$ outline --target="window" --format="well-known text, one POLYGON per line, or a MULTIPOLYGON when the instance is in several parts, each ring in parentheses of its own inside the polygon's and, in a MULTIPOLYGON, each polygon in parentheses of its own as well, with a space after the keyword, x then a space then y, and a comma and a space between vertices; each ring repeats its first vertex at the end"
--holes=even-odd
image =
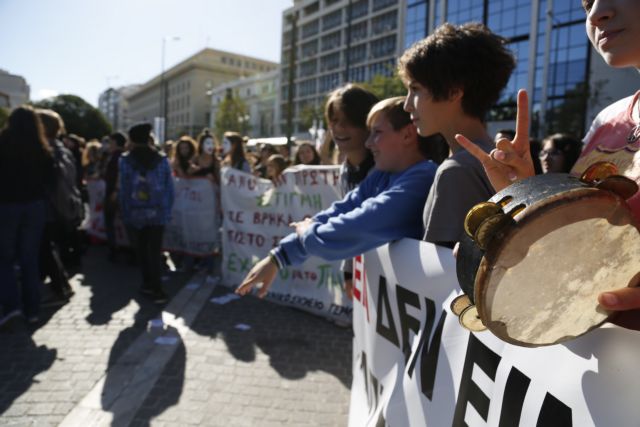
POLYGON ((300 74, 301 76, 312 75, 317 73, 317 61, 318 60, 315 59, 301 63, 300 68, 300 74))
POLYGON ((361 67, 356 67, 350 68, 348 75, 348 81, 351 82, 362 82, 366 81, 366 66, 359 66, 361 67))
POLYGON ((318 12, 319 8, 319 1, 316 1, 303 9, 304 16, 307 16, 312 14, 318 12))
POLYGON ((383 33, 388 32, 397 28, 397 12, 395 10, 376 17, 372 19, 371 27, 372 29, 372 35, 375 35, 383 33))
POLYGON ((368 13, 369 0, 359 0, 352 3, 351 10, 351 19, 356 19, 363 16, 367 15, 368 13))
POLYGON ((317 79, 313 78, 301 82, 298 84, 299 94, 300 97, 311 95, 316 93, 316 80, 317 79))
POLYGON ((331 29, 341 25, 342 21, 342 9, 339 9, 322 17, 322 27, 323 31, 331 29))
POLYGON ((404 41, 405 43, 404 48, 406 49, 427 35, 427 20, 428 2, 424 0, 414 0, 414 2, 408 5, 405 23, 405 34, 404 41))
POLYGON ((341 43, 341 31, 337 31, 330 34, 326 35, 322 37, 321 42, 322 51, 325 51, 340 47, 341 43))
POLYGON ((319 91, 323 93, 327 93, 331 91, 337 87, 341 84, 340 79, 340 73, 335 72, 324 76, 319 78, 319 91))
POLYGON ((373 0, 373 6, 372 8, 374 12, 381 9, 388 7, 392 5, 397 5, 399 1, 395 0, 373 0))
POLYGON ((366 60, 367 47, 366 43, 364 43, 359 45, 351 47, 352 48, 348 51, 349 63, 352 64, 357 64, 362 62, 366 60))
POLYGON ((320 67, 321 71, 327 71, 332 70, 340 66, 340 52, 337 52, 321 57, 321 63, 320 67))
POLYGON ((385 56, 394 55, 396 50, 396 38, 395 34, 390 36, 384 37, 371 42, 371 58, 377 58, 385 56))
MULTIPOLYGON (((483 3, 485 2, 474 0, 457 0, 453 1, 449 1, 447 5, 447 21, 453 24, 461 24, 472 21, 477 22, 483 22, 483 16, 484 10, 483 3)), ((525 7, 525 5, 519 5, 519 7, 525 7)), ((513 2, 514 6, 515 8, 515 2, 513 2)), ((502 0, 498 0, 500 3, 502 0)), ((437 13, 439 13, 438 9, 437 13)))
POLYGON ((319 23, 318 19, 308 23, 302 26, 302 39, 305 39, 317 34, 319 31, 319 23))
POLYGON ((376 75, 383 75, 389 77, 393 75, 395 68, 396 62, 395 64, 395 59, 388 60, 372 64, 370 67, 370 78, 376 75))
POLYGON ((351 27, 351 41, 354 42, 367 38, 368 34, 368 23, 367 21, 363 21, 363 22, 356 24, 351 27))
POLYGON ((308 58, 308 57, 316 55, 318 51, 318 39, 316 39, 302 44, 301 48, 302 58, 308 58))

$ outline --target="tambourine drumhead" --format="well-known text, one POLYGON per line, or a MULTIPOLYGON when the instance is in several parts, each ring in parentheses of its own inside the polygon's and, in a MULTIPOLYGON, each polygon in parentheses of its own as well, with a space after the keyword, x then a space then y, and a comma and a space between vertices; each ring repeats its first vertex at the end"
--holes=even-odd
POLYGON ((612 194, 600 191, 580 191, 575 199, 563 203, 559 200, 549 202, 544 207, 517 218, 518 225, 510 228, 494 247, 489 248, 480 264, 475 286, 475 299, 479 313, 488 328, 501 339, 518 345, 531 346, 548 345, 574 338, 600 325, 611 314, 597 305, 597 297, 601 292, 629 286, 637 286, 640 279, 640 234, 626 205, 612 194))

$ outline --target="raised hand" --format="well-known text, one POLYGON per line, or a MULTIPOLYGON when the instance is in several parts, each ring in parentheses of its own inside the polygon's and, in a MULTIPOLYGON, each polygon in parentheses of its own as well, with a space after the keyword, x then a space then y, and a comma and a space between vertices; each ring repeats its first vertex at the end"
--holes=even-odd
POLYGON ((481 162, 494 189, 500 191, 519 179, 526 178, 535 175, 533 163, 530 152, 529 141, 529 121, 528 100, 527 91, 522 89, 518 92, 517 103, 516 134, 513 140, 501 139, 496 143, 496 148, 488 154, 460 133, 455 136, 457 142, 481 162))
POLYGON ((254 265, 244 280, 235 291, 235 293, 243 296, 250 292, 255 285, 262 283, 262 287, 258 290, 258 295, 261 299, 266 295, 277 273, 278 269, 275 263, 271 259, 270 257, 266 257, 254 265))

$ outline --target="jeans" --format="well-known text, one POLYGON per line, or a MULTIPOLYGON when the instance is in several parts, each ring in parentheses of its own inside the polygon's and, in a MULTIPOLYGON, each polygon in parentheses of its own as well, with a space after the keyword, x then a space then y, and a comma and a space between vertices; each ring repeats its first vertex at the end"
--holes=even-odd
POLYGON ((60 252, 59 242, 64 232, 64 228, 59 222, 53 221, 45 222, 43 235, 41 240, 40 255, 40 259, 41 279, 44 280, 48 276, 51 280, 50 284, 51 288, 58 297, 62 298, 69 294, 71 290, 68 274, 63 264, 60 252))
POLYGON ((157 225, 147 226, 141 228, 127 227, 127 233, 132 246, 136 251, 139 264, 141 268, 143 283, 144 288, 156 291, 162 290, 161 283, 162 261, 162 247, 164 226, 157 225))
POLYGON ((39 268, 39 252, 45 220, 45 200, 37 200, 29 202, 0 204, 0 305, 4 315, 21 308, 21 300, 24 314, 28 317, 37 316, 39 311, 41 282, 39 268), (20 267, 22 292, 21 296, 14 267, 17 263, 20 267))

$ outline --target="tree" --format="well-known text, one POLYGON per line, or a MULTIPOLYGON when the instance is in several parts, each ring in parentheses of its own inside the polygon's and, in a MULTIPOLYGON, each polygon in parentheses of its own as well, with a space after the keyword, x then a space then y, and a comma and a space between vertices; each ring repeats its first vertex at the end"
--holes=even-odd
POLYGON ((306 104, 300 111, 299 115, 299 119, 300 127, 305 131, 313 126, 314 120, 316 121, 316 125, 319 126, 321 122, 324 123, 324 106, 326 103, 327 99, 325 98, 321 105, 315 105, 311 103, 306 104))
POLYGON ((233 96, 232 92, 228 91, 225 97, 219 105, 215 119, 215 134, 218 139, 222 139, 224 132, 229 131, 233 131, 245 134, 249 131, 248 115, 248 111, 246 106, 242 100, 233 96))
POLYGON ((407 90, 396 72, 392 76, 388 76, 381 74, 377 74, 372 77, 369 82, 362 83, 362 86, 376 95, 379 99, 383 99, 400 96, 406 96, 407 90))
POLYGON ((66 132, 76 134, 86 139, 98 139, 111 133, 112 129, 109 123, 101 112, 78 96, 66 94, 57 96, 33 103, 34 108, 50 109, 59 113, 65 124, 66 132))
POLYGON ((9 112, 6 108, 2 107, 0 107, 0 129, 3 129, 5 126, 7 122, 9 114, 9 112))

